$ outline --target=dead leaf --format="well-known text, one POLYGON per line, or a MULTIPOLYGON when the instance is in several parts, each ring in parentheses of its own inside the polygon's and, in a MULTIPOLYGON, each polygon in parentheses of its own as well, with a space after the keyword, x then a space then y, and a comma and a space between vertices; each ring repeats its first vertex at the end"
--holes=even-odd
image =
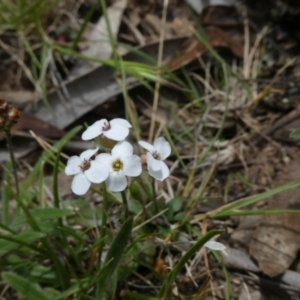
MULTIPOLYGON (((112 53, 112 47, 109 38, 109 34, 106 25, 105 17, 101 17, 98 22, 95 26, 88 39, 89 44, 90 46, 87 50, 83 51, 83 54, 90 57, 98 57, 103 59, 111 57, 112 53)), ((110 22, 111 31, 114 38, 116 38, 121 22, 124 11, 127 5, 127 0, 116 0, 112 5, 107 8, 107 15, 110 22)), ((98 65, 100 63, 90 62, 91 65, 98 65)))
POLYGON ((208 0, 210 1, 204 0, 186 0, 186 1, 197 14, 201 14, 203 10, 204 9, 208 6, 222 5, 226 6, 230 6, 234 4, 235 4, 236 0, 208 0))
MULTIPOLYGON (((18 122, 15 126, 12 127, 12 132, 11 130, 12 135, 17 135, 21 133, 25 133, 26 134, 30 131, 32 131, 37 135, 44 138, 54 139, 58 139, 65 135, 64 131, 42 120, 31 114, 23 112, 18 122)), ((0 132, 0 141, 5 139, 5 135, 4 132, 0 132)))
MULTIPOLYGON (((258 263, 260 268, 263 272, 271 277, 277 276, 287 270, 294 260, 300 248, 300 228, 299 215, 297 214, 287 213, 283 214, 268 215, 261 218, 261 222, 257 227, 253 234, 249 249, 251 255, 255 258, 258 263)), ((299 199, 300 188, 289 190, 274 196, 266 209, 300 209, 300 197, 299 199)), ((290 166, 287 174, 282 174, 280 181, 275 184, 277 186, 300 178, 300 160, 296 159, 290 166)))
MULTIPOLYGON (((166 65, 166 67, 172 71, 176 70, 190 63, 202 55, 207 52, 207 48, 198 40, 194 38, 191 38, 184 43, 179 51, 170 59, 166 65)), ((243 58, 243 51, 244 53, 243 45, 234 40, 231 36, 219 28, 211 26, 205 29, 208 42, 213 47, 221 47, 228 48, 233 54, 239 58, 243 58)))
POLYGON ((220 252, 222 256, 224 264, 228 268, 253 272, 259 272, 259 268, 257 266, 249 256, 249 255, 244 252, 241 250, 231 248, 227 248, 225 252, 220 252))
POLYGON ((242 20, 241 19, 236 8, 229 5, 226 6, 221 4, 216 4, 215 6, 211 5, 205 8, 201 17, 201 19, 203 26, 217 26, 223 28, 228 27, 232 28, 233 27, 238 27, 243 26, 242 20))

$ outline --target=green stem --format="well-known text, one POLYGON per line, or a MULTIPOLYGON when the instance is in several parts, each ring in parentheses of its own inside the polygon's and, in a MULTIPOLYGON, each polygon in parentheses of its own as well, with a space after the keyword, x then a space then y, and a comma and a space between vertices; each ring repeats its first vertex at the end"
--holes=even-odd
POLYGON ((124 191, 121 192, 122 199, 124 208, 124 211, 125 221, 127 220, 129 215, 128 204, 126 193, 125 189, 124 191))
POLYGON ((107 13, 107 9, 106 5, 105 0, 99 0, 102 10, 106 25, 109 39, 110 45, 111 43, 113 58, 116 64, 118 60, 118 55, 116 49, 116 44, 113 33, 111 27, 109 18, 107 13))
MULTIPOLYGON (((55 161, 53 173, 53 189, 54 205, 56 208, 60 208, 59 194, 58 187, 58 177, 60 158, 60 153, 62 148, 61 146, 58 150, 57 155, 55 161)), ((62 228, 63 227, 63 223, 62 218, 58 218, 57 223, 58 221, 58 226, 62 228)))
POLYGON ((100 240, 98 254, 98 271, 100 270, 101 266, 101 262, 102 254, 105 243, 106 228, 107 218, 108 201, 107 190, 105 182, 103 182, 102 185, 102 195, 103 199, 102 204, 102 216, 100 232, 100 240))
POLYGON ((155 180, 156 179, 152 178, 151 184, 152 186, 153 196, 153 200, 155 212, 156 215, 159 211, 159 207, 158 205, 156 192, 155 185, 155 180))
POLYGON ((10 156, 12 163, 13 171, 15 182, 16 187, 17 195, 20 195, 19 185, 17 173, 17 170, 14 156, 12 143, 10 129, 6 129, 5 132, 7 140, 8 149, 9 149, 10 156))
MULTIPOLYGON (((107 190, 105 182, 103 182, 102 185, 102 198, 103 196, 102 205, 102 216, 100 232, 100 240, 98 250, 97 268, 98 270, 96 271, 100 272, 101 268, 102 260, 102 255, 105 243, 106 228, 107 220, 108 200, 107 190)), ((98 285, 97 286, 97 292, 96 290, 97 298, 97 300, 101 292, 102 287, 98 285)))

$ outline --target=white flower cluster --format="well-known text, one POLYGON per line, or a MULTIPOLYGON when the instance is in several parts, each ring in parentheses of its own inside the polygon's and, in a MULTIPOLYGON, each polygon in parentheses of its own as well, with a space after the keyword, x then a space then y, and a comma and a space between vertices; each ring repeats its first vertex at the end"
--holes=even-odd
MULTIPOLYGON (((106 181, 107 189, 113 192, 122 192, 127 186, 127 180, 126 176, 132 177, 136 177, 140 175, 142 171, 142 165, 141 158, 133 153, 133 148, 131 144, 124 139, 129 135, 129 130, 132 126, 127 120, 116 118, 109 122, 105 119, 96 122, 85 130, 82 135, 82 140, 90 140, 99 136, 109 141, 115 141, 117 142, 111 150, 111 154, 105 153, 101 153, 97 155, 99 148, 84 151, 80 156, 73 156, 69 158, 65 170, 66 175, 74 175, 71 187, 72 191, 78 195, 82 195, 86 193, 90 187, 91 183, 100 183, 106 181)), ((139 140, 139 145, 147 150, 146 159, 149 174, 156 179, 161 181, 168 177, 170 173, 168 166, 163 162, 171 153, 171 149, 170 145, 162 136, 155 140, 154 145, 139 140)))

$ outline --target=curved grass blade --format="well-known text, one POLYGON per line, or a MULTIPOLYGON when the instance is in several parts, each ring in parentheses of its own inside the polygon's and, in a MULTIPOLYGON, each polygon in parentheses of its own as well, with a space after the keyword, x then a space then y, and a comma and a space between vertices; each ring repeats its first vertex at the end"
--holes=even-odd
POLYGON ((16 274, 12 272, 4 272, 2 273, 2 277, 8 284, 8 285, 14 289, 28 300, 51 300, 46 295, 45 291, 44 291, 35 283, 30 280, 23 278, 16 274))
POLYGON ((124 224, 116 236, 108 252, 104 263, 104 267, 100 271, 97 284, 98 288, 97 297, 99 300, 103 299, 108 287, 109 283, 112 279, 112 276, 116 270, 119 263, 121 259, 130 237, 133 225, 133 219, 131 216, 124 224))

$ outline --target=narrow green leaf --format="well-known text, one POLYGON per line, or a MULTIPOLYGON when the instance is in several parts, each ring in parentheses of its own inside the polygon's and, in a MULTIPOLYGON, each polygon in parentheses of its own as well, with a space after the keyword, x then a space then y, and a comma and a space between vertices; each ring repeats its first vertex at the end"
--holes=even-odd
MULTIPOLYGON (((60 218, 66 216, 70 216, 75 214, 74 211, 67 209, 63 209, 52 207, 49 207, 45 208, 33 209, 29 211, 32 217, 36 219, 42 220, 55 219, 60 218)), ((16 218, 15 219, 13 223, 14 226, 19 226, 27 222, 27 218, 23 215, 16 218)))
POLYGON ((6 235, 0 234, 0 253, 2 253, 6 251, 8 251, 19 248, 20 246, 24 246, 36 251, 41 252, 41 249, 37 248, 33 243, 32 245, 33 242, 42 238, 46 235, 42 233, 34 231, 26 231, 28 232, 23 232, 18 234, 10 235, 6 235))
POLYGON ((102 299, 106 291, 108 284, 111 280, 114 273, 121 259, 127 244, 130 238, 131 233, 133 224, 133 219, 131 216, 124 224, 116 236, 108 252, 104 263, 104 267, 100 271, 98 283, 99 291, 97 299, 102 299))
POLYGON ((255 203, 259 201, 275 195, 284 191, 295 188, 300 186, 300 180, 297 180, 278 187, 262 193, 252 196, 241 199, 229 204, 225 205, 222 207, 210 212, 207 215, 212 218, 217 218, 221 216, 229 215, 230 215, 230 212, 234 212, 233 211, 244 207, 255 203))
POLYGON ((6 281, 9 286, 14 289, 27 299, 30 300, 51 300, 46 295, 44 291, 40 288, 40 286, 34 283, 30 280, 23 278, 16 274, 12 272, 3 272, 2 274, 2 278, 6 281))
POLYGON ((74 215, 74 211, 67 209, 63 209, 52 207, 45 207, 47 208, 43 208, 31 210, 31 213, 35 218, 43 220, 48 219, 52 219, 59 218, 67 216, 74 215))
POLYGON ((290 136, 291 138, 300 139, 300 128, 298 128, 296 129, 290 133, 290 136))

